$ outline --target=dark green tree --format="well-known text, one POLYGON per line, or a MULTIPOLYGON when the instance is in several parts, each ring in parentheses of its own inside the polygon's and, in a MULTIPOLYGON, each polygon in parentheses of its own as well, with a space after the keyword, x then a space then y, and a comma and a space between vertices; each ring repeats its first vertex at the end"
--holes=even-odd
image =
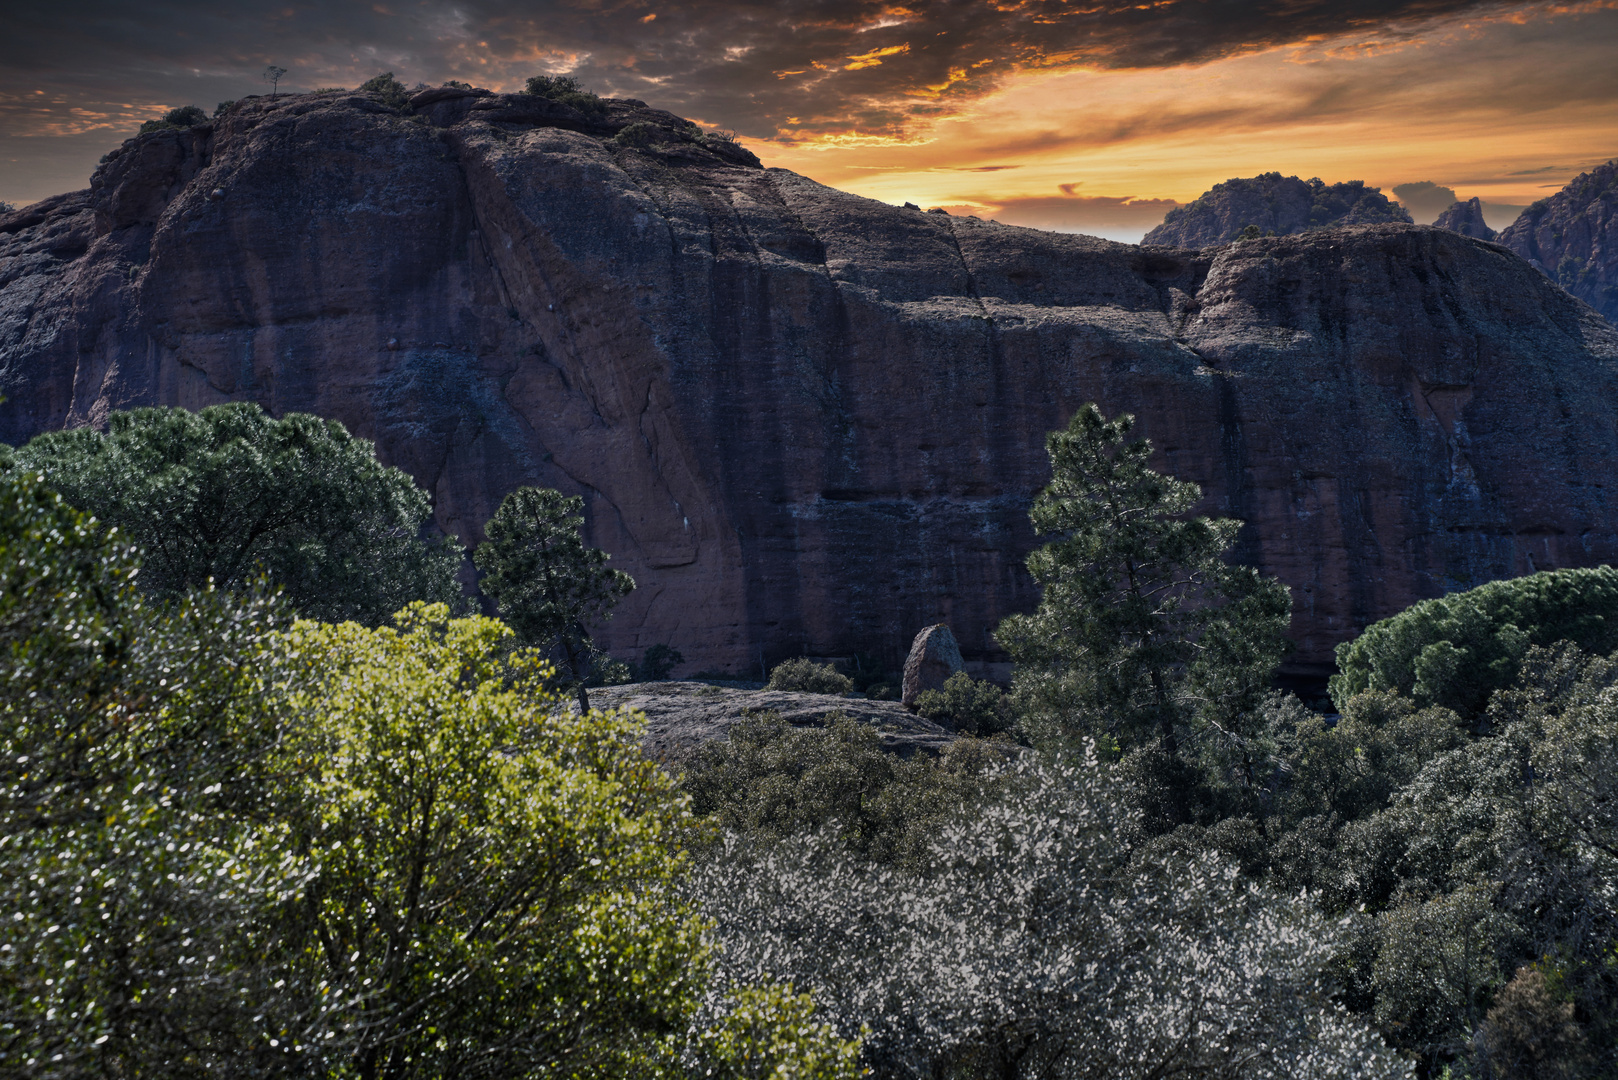
POLYGON ((419 536, 431 513, 427 496, 402 471, 380 464, 369 442, 352 437, 340 424, 297 412, 276 421, 252 403, 233 403, 193 412, 172 408, 139 409, 110 416, 106 433, 86 428, 40 435, 15 453, 16 467, 38 470, 68 502, 112 526, 142 550, 141 589, 153 596, 175 595, 213 583, 228 591, 247 591, 261 574, 284 588, 287 599, 306 617, 327 621, 355 620, 375 626, 413 600, 458 602, 459 545, 453 541, 429 542, 419 536))
POLYGON ((1423 601, 1402 612, 1368 626, 1360 636, 1337 647, 1338 674, 1331 679, 1330 692, 1341 710, 1355 694, 1368 690, 1393 691, 1411 698, 1419 705, 1441 704, 1472 720, 1483 713, 1493 692, 1513 684, 1529 648, 1569 641, 1586 651, 1604 655, 1618 647, 1618 569, 1604 567, 1548 571, 1510 580, 1492 582, 1464 592, 1423 601))
POLYGON ((549 489, 521 487, 507 495, 485 529, 486 541, 475 550, 473 561, 484 574, 480 586, 495 602, 501 615, 523 643, 547 650, 560 647, 576 684, 581 711, 589 712, 587 688, 593 651, 585 622, 610 618, 610 608, 636 585, 627 573, 607 568, 607 552, 585 546, 580 536, 582 499, 549 489))
POLYGON ((1038 533, 1057 536, 1029 556, 1028 569, 1044 591, 1036 613, 1006 618, 996 635, 1018 664, 1013 689, 1036 735, 1105 736, 1125 751, 1154 745, 1171 758, 1179 757, 1182 740, 1194 732, 1203 743, 1235 750, 1236 764, 1248 784, 1254 780, 1251 722, 1284 649, 1291 604, 1285 585, 1224 559, 1242 524, 1237 520, 1187 516, 1200 497, 1200 488, 1152 470, 1149 442, 1129 439, 1133 416, 1108 420, 1089 403, 1076 412, 1068 428, 1047 437, 1054 479, 1036 500, 1030 515, 1038 533))
POLYGON ((272 102, 276 97, 279 80, 287 74, 287 69, 274 65, 270 65, 263 71, 263 79, 271 83, 272 87, 272 102))

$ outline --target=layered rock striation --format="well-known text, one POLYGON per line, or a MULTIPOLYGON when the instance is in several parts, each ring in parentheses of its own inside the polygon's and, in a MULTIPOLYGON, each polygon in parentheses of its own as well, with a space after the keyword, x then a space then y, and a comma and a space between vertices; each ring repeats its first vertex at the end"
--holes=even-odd
POLYGON ((1049 473, 1043 441, 1083 401, 1137 414, 1161 469, 1204 485, 1204 510, 1245 519, 1238 555, 1292 587, 1297 668, 1323 670, 1336 643, 1420 598, 1537 568, 1599 564, 1618 556, 1618 509, 1605 489, 1618 464, 1618 332, 1511 252, 1443 230, 1396 224, 1310 232, 1195 251, 1123 245, 878 204, 757 163, 746 151, 636 102, 611 102, 596 116, 541 98, 441 88, 396 108, 358 94, 249 99, 209 124, 142 135, 108 157, 89 188, 0 218, 0 438, 11 443, 137 405, 257 400, 274 413, 303 409, 343 421, 433 493, 439 526, 470 541, 509 489, 535 483, 584 495, 589 537, 640 583, 600 636, 620 656, 667 641, 695 666, 759 673, 784 656, 878 653, 896 665, 918 628, 947 620, 969 666, 995 659, 994 625, 1038 599, 1021 562, 1035 542, 1025 511, 1049 473))
POLYGON ((1273 172, 1250 178, 1235 178, 1219 184, 1187 205, 1169 211, 1163 223, 1146 234, 1143 244, 1188 248, 1202 248, 1235 240, 1250 231, 1262 236, 1295 234, 1317 229, 1381 223, 1411 223, 1411 218, 1406 210, 1360 180, 1328 185, 1316 177, 1307 181, 1273 172))
POLYGON ((1499 235, 1498 241, 1532 262, 1575 296, 1597 309, 1611 322, 1618 326, 1618 158, 1576 178, 1554 196, 1529 205, 1516 221, 1499 235))

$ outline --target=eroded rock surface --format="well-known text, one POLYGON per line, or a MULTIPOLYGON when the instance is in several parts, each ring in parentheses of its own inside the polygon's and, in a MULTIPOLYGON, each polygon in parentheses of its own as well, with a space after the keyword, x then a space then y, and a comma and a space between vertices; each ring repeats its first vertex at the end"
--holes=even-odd
POLYGON ((1235 240, 1252 228, 1262 235, 1289 235, 1316 229, 1394 222, 1411 223, 1411 218, 1403 208, 1360 180, 1327 185, 1316 177, 1307 181, 1271 172, 1251 178, 1236 178, 1220 183, 1190 203, 1168 212, 1163 223, 1145 235, 1143 244, 1189 248, 1202 248, 1235 240))
POLYGON ((774 714, 794 726, 826 726, 837 712, 876 728, 882 748, 906 758, 918 751, 933 754, 941 753, 955 737, 942 726, 914 715, 898 702, 770 690, 743 684, 730 686, 691 681, 667 681, 598 688, 590 692, 593 708, 635 708, 647 714, 647 730, 642 746, 656 759, 679 762, 707 742, 724 739, 732 725, 750 715, 774 714))
POLYGON ((1465 236, 1491 241, 1496 239, 1497 235, 1485 222, 1480 198, 1474 197, 1468 200, 1455 202, 1442 213, 1433 223, 1434 227, 1448 229, 1465 236))
POLYGON ((745 151, 635 102, 614 102, 597 118, 545 99, 442 88, 399 110, 357 94, 248 99, 213 123, 137 137, 108 158, 89 188, 0 217, 0 438, 12 443, 130 406, 256 400, 275 413, 302 409, 340 420, 433 492, 439 525, 470 541, 510 488, 534 483, 585 496, 588 537, 640 583, 597 639, 625 659, 658 642, 679 648, 692 670, 757 671, 789 655, 879 654, 896 666, 917 629, 947 620, 970 667, 995 657, 994 625, 1037 600, 1021 562, 1035 542, 1025 511, 1049 475, 1043 439, 1085 401, 1136 414, 1163 470, 1204 485, 1204 510, 1247 520, 1238 555, 1292 587, 1296 668, 1323 671, 1337 641, 1425 596, 1539 568, 1598 564, 1618 557, 1618 511, 1605 488, 1618 470, 1618 332, 1511 252, 1443 230, 1399 224, 1317 231, 1196 251, 1137 247, 877 204, 756 163, 745 151))
POLYGON ((1575 296, 1597 309, 1611 322, 1618 326, 1618 158, 1574 179, 1556 195, 1530 205, 1516 221, 1499 235, 1498 241, 1534 263, 1575 296))

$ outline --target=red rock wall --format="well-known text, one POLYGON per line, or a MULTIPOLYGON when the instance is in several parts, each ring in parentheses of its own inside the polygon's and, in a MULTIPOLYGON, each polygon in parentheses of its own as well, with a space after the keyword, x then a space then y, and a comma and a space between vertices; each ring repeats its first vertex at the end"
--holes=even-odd
POLYGON ((1380 226, 1246 242, 1199 254, 1020 229, 873 203, 693 141, 678 119, 620 102, 600 124, 536 99, 432 92, 399 113, 355 95, 248 101, 214 126, 141 136, 105 164, 90 189, 0 218, 0 439, 12 442, 138 404, 202 405, 239 398, 339 418, 434 493, 439 524, 469 540, 511 487, 532 482, 586 495, 589 535, 641 584, 600 633, 620 656, 668 641, 695 667, 747 668, 791 654, 904 653, 917 628, 947 620, 969 662, 992 657, 994 624, 1037 600, 1020 562, 1033 543, 1025 508, 1047 475, 1043 438, 1085 400, 1138 413, 1165 470, 1204 485, 1207 510, 1247 519, 1240 555, 1293 587, 1298 670, 1322 670, 1336 641, 1420 598, 1497 577, 1613 559, 1618 519, 1603 486, 1618 460, 1618 332, 1507 250, 1427 227, 1380 226), (646 150, 619 147, 610 135, 633 118, 665 125, 669 142, 646 150))

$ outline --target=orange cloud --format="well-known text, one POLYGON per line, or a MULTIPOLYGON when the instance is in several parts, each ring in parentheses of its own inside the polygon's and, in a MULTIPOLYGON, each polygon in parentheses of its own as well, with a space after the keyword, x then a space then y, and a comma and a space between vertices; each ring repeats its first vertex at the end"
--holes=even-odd
POLYGON ((884 58, 908 52, 910 47, 907 43, 902 45, 877 48, 864 53, 847 57, 852 63, 843 66, 844 71, 854 71, 866 68, 880 66, 884 58))

